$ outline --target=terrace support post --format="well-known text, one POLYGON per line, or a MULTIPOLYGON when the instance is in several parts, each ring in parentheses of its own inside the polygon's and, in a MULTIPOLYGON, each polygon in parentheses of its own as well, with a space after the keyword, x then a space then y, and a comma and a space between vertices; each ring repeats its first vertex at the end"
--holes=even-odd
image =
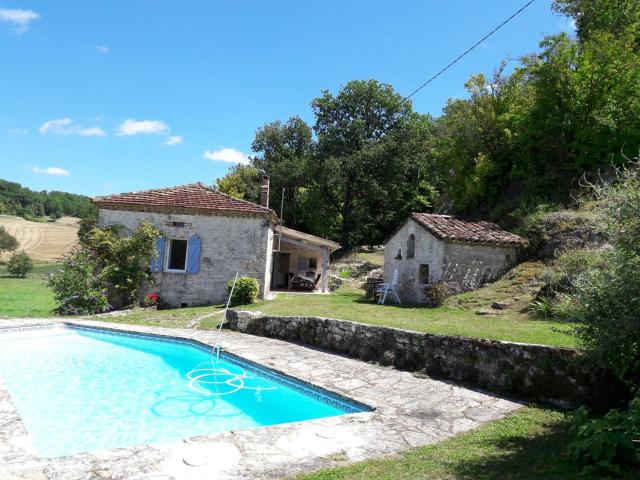
POLYGON ((322 275, 321 284, 322 288, 321 289, 323 293, 326 293, 328 290, 329 264, 330 256, 328 247, 324 247, 322 254, 322 275))

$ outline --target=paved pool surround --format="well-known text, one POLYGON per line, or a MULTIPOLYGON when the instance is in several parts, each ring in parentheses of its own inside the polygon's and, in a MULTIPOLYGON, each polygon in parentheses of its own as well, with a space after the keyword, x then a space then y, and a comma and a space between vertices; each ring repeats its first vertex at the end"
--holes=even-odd
MULTIPOLYGON (((75 480, 92 478, 165 480, 232 479, 276 479, 302 472, 395 453, 407 448, 433 443, 499 418, 521 407, 520 403, 424 376, 367 363, 275 339, 225 331, 222 337, 222 347, 225 351, 374 408, 373 411, 247 430, 227 432, 187 439, 177 442, 107 450, 51 459, 41 458, 34 453, 26 430, 0 377, 0 479, 75 480)), ((92 321, 79 321, 75 324, 189 339, 208 345, 215 343, 217 332, 122 325, 92 321)), ((0 320, 0 329, 47 321, 0 320)))

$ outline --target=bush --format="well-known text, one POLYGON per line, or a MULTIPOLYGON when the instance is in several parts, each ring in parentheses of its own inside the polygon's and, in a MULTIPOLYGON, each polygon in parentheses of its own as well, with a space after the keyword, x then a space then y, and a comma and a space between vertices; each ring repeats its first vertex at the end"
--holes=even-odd
POLYGON ((150 274, 150 260, 157 254, 155 245, 156 239, 160 233, 158 229, 148 223, 142 222, 131 236, 121 237, 118 227, 109 227, 102 229, 94 228, 83 238, 83 248, 92 253, 95 259, 95 265, 96 271, 104 282, 111 304, 118 308, 124 305, 130 305, 136 303, 140 287, 151 282, 152 278, 150 274))
POLYGON ((575 297, 579 306, 574 317, 582 325, 577 329, 578 341, 590 358, 601 367, 612 369, 619 376, 636 384, 640 384, 640 164, 636 163, 630 168, 618 172, 618 183, 607 187, 594 187, 596 204, 607 221, 607 230, 614 248, 605 253, 601 264, 586 275, 579 276, 575 283, 575 297))
POLYGON ((638 468, 640 464, 640 444, 635 443, 640 437, 640 395, 631 402, 628 411, 611 410, 603 418, 590 418, 587 410, 583 407, 577 410, 573 416, 572 435, 574 439, 568 446, 569 453, 575 463, 582 467, 584 474, 601 476, 620 475, 627 469, 638 468))
POLYGON ((159 295, 150 292, 146 294, 142 302, 142 306, 147 308, 152 307, 157 307, 160 300, 159 295))
POLYGON ((576 304, 570 295, 559 293, 561 294, 556 294, 554 298, 542 297, 534 301, 529 305, 528 310, 532 312, 536 317, 545 318, 568 319, 573 315, 576 307, 576 304))
MULTIPOLYGON (((259 291, 259 284, 257 280, 251 277, 240 277, 237 281, 233 290, 233 294, 231 297, 230 306, 246 305, 254 303, 257 298, 259 291)), ((231 292, 234 281, 232 278, 227 285, 228 291, 231 292)))
POLYGON ((21 252, 16 252, 11 256, 7 265, 7 270, 10 275, 17 277, 25 278, 28 273, 32 271, 34 267, 33 263, 31 259, 25 251, 19 251, 21 252))
POLYGON ((54 292, 54 299, 57 305, 53 312, 60 315, 82 315, 106 312, 110 308, 107 298, 107 292, 103 287, 101 279, 95 273, 95 259, 89 252, 79 251, 67 259, 59 271, 50 275, 48 280, 48 284, 54 292))
POLYGON ((428 306, 433 307, 437 307, 442 305, 444 301, 449 295, 449 288, 442 282, 436 282, 425 286, 424 291, 428 306))

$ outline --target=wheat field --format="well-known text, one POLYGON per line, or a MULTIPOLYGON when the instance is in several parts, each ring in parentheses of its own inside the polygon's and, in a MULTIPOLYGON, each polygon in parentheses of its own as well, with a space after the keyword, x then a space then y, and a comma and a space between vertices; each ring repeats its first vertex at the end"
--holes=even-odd
MULTIPOLYGON (((7 231, 17 239, 20 244, 19 248, 25 251, 35 260, 48 262, 61 260, 67 256, 77 243, 77 236, 79 219, 72 217, 63 217, 54 222, 43 223, 28 221, 19 217, 0 215, 0 225, 5 227, 7 231)), ((2 258, 7 259, 9 254, 5 253, 2 258)))

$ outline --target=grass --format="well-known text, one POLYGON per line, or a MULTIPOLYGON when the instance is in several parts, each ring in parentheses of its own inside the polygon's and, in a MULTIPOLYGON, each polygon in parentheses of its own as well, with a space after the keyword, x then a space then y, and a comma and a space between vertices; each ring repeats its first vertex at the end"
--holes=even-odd
POLYGON ((137 308, 132 310, 122 312, 122 314, 93 316, 92 319, 97 320, 115 323, 144 325, 171 328, 188 328, 197 326, 200 329, 213 329, 217 327, 222 316, 223 309, 216 306, 204 306, 200 307, 190 307, 166 310, 158 310, 137 308))
MULTIPOLYGON (((363 291, 352 285, 347 285, 328 295, 309 295, 279 294, 275 300, 258 302, 246 308, 258 310, 268 314, 296 316, 321 316, 429 333, 571 347, 575 346, 575 338, 567 332, 573 325, 559 320, 535 319, 523 310, 542 283, 537 279, 544 265, 535 263, 526 263, 520 265, 500 280, 481 289, 452 297, 441 307, 433 308, 411 305, 379 305, 363 299, 363 291), (490 308, 492 301, 504 301, 510 306, 507 310, 497 311, 490 308)), ((0 266, 0 317, 49 317, 54 306, 51 292, 44 282, 44 276, 57 268, 56 264, 39 264, 34 272, 25 279, 8 278, 4 269, 0 266)), ((93 318, 110 322, 181 328, 213 329, 217 326, 220 318, 219 307, 208 306, 158 311, 147 309, 135 309, 119 315, 98 316, 93 318)))
POLYGON ((25 278, 16 278, 9 276, 4 266, 0 266, 0 317, 49 317, 54 306, 52 291, 45 284, 45 276, 58 268, 56 264, 37 264, 32 272, 25 278))
POLYGON ((359 252, 354 255, 354 259, 357 261, 365 262, 382 267, 384 264, 384 255, 383 251, 378 251, 374 252, 359 252))
POLYGON ((469 479, 494 480, 521 479, 525 480, 542 479, 561 479, 578 478, 579 474, 566 454, 566 445, 569 439, 568 427, 569 421, 564 414, 555 410, 535 407, 526 407, 504 418, 435 444, 408 450, 392 457, 370 460, 336 468, 298 476, 295 480, 368 480, 469 479))

